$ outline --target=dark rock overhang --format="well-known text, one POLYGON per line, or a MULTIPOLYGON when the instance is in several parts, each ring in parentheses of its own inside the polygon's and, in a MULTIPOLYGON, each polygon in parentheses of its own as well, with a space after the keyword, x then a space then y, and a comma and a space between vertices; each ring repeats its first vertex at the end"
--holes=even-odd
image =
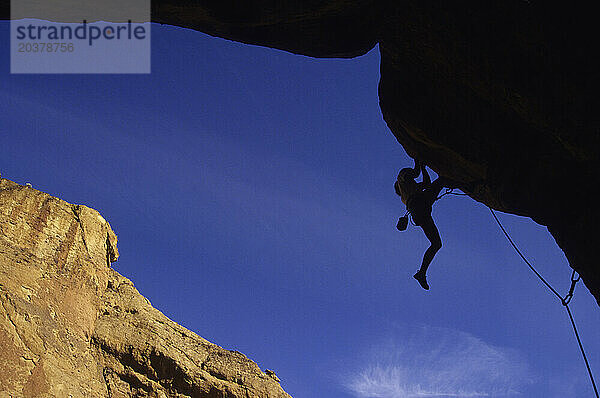
MULTIPOLYGON (((600 277, 594 249, 599 243, 595 229, 600 219, 593 194, 599 175, 600 122, 597 96, 599 73, 594 15, 591 9, 570 4, 555 5, 525 0, 497 2, 456 1, 452 2, 337 0, 289 1, 263 0, 229 1, 193 1, 153 0, 152 21, 194 29, 216 36, 247 43, 267 46, 313 57, 352 57, 362 55, 378 44, 381 55, 380 105, 387 125, 410 156, 421 158, 439 174, 450 178, 474 199, 498 210, 529 217, 547 227, 593 295, 600 303, 600 277)), ((0 16, 9 19, 8 2, 3 1, 0 16)))

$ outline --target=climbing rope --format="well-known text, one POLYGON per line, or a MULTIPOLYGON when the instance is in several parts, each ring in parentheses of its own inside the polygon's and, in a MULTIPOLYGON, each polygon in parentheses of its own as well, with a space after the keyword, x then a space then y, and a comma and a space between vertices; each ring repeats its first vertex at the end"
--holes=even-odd
POLYGON ((579 274, 575 278, 576 272, 573 270, 571 277, 571 285, 569 290, 565 297, 563 297, 556 291, 530 263, 521 252, 505 229, 493 210, 492 208, 488 207, 493 217, 512 246, 522 259, 535 274, 561 302, 561 303, 565 308, 570 320, 583 358, 585 363, 596 398, 600 398, 591 369, 582 343, 573 317, 569 307, 569 304, 573 296, 574 290, 577 283, 581 278, 579 274))
POLYGON ((528 266, 532 272, 534 272, 537 277, 545 284, 552 293, 554 293, 563 304, 564 306, 564 301, 562 296, 551 286, 526 258, 519 249, 514 242, 497 217, 494 211, 489 206, 488 208, 492 215, 506 237, 512 246, 521 258, 528 266))
POLYGON ((435 200, 436 201, 444 197, 445 196, 450 194, 460 196, 468 196, 468 194, 464 193, 459 193, 453 192, 454 190, 454 188, 446 188, 444 193, 438 196, 435 200))
MULTIPOLYGON (((569 317, 572 327, 585 363, 596 398, 600 398, 595 382, 592 371, 590 366, 572 314, 569 307, 569 303, 573 297, 574 292, 577 282, 582 278, 579 276, 574 269, 571 276, 571 284, 568 292, 564 297, 560 295, 556 289, 554 289, 526 258, 514 242, 496 215, 493 209, 488 206, 489 209, 493 217, 507 239, 518 254, 530 269, 540 280, 560 301, 565 308, 569 317)), ((436 201, 449 194, 463 196, 469 196, 465 193, 455 193, 452 188, 447 188, 443 194, 439 195, 436 199, 436 201)))

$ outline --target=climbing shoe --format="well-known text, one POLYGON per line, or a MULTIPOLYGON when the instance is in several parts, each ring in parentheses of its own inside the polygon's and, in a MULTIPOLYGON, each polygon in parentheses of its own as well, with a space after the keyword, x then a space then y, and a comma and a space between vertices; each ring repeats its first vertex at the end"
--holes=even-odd
POLYGON ((413 276, 419 283, 423 289, 428 290, 429 290, 429 286, 427 282, 425 273, 421 271, 416 272, 413 276))

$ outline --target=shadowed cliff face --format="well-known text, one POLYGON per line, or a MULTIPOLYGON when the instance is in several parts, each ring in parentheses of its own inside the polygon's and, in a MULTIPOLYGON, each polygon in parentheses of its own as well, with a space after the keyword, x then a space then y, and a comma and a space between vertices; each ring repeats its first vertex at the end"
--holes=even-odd
MULTIPOLYGON (((577 5, 557 6, 531 0, 511 0, 492 4, 473 1, 436 2, 420 1, 317 0, 284 2, 275 0, 215 1, 154 0, 152 4, 152 21, 190 28, 237 41, 267 46, 314 57, 351 57, 364 54, 378 43, 381 55, 380 106, 389 128, 409 155, 422 159, 439 174, 450 178, 474 199, 496 209, 529 217, 547 227, 591 292, 600 304, 600 276, 594 250, 599 244, 595 228, 600 221, 592 191, 598 181, 600 137, 600 121, 597 115, 600 65, 595 61, 597 49, 594 13, 577 5)), ((4 2, 3 17, 8 18, 8 2, 4 2)))
POLYGON ((169 397, 290 398, 281 388, 275 374, 262 372, 258 366, 239 352, 224 350, 172 321, 157 310, 135 288, 131 282, 109 267, 118 258, 117 239, 109 224, 94 210, 81 205, 73 205, 46 194, 0 178, 0 397, 107 397, 111 398, 142 397, 165 398, 169 397))
POLYGON ((447 2, 322 1, 286 2, 257 0, 240 3, 224 1, 183 2, 156 0, 153 4, 153 21, 192 28, 214 35, 243 42, 268 46, 314 57, 350 57, 364 54, 378 42, 381 55, 380 106, 388 126, 409 155, 422 159, 439 174, 450 178, 474 199, 496 209, 529 217, 547 227, 593 295, 600 301, 600 275, 593 250, 599 243, 594 230, 599 218, 592 191, 598 180, 600 137, 597 93, 600 67, 593 60, 596 50, 594 25, 589 11, 570 5, 565 9, 520 0, 491 4, 472 1, 447 2))

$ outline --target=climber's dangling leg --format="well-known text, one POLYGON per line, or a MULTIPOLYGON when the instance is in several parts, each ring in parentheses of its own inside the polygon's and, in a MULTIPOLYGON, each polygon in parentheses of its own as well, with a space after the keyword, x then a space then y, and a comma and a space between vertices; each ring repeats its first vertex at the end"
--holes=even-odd
POLYGON ((430 242, 429 248, 425 251, 420 269, 417 272, 414 277, 426 291, 430 289, 426 279, 426 273, 429 266, 437 252, 442 248, 442 242, 438 230, 430 214, 428 214, 419 220, 418 224, 422 229, 427 238, 430 242))

